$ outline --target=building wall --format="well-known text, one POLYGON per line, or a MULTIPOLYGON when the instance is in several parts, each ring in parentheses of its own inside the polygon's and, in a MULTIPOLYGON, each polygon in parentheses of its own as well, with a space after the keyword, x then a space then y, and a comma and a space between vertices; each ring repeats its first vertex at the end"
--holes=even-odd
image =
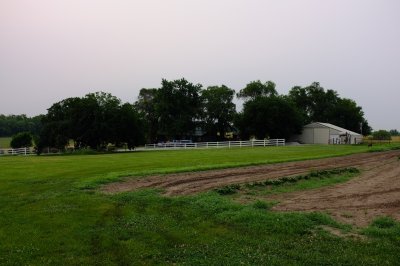
POLYGON ((327 128, 314 128, 314 144, 328 144, 329 142, 329 129, 327 128))
POLYGON ((298 140, 300 143, 307 144, 313 144, 314 138, 314 129, 312 128, 304 128, 302 134, 298 136, 298 140))
MULTIPOLYGON (((292 141, 297 141, 304 144, 344 144, 344 140, 342 136, 344 133, 335 129, 321 125, 317 123, 314 123, 307 125, 303 128, 303 132, 299 135, 293 136, 292 141)), ((361 143, 362 139, 362 135, 351 135, 351 144, 361 143)))

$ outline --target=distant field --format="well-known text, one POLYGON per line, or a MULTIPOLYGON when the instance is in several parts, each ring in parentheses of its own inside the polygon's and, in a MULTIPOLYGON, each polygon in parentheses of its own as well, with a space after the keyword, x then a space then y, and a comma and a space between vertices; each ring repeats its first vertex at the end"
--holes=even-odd
POLYGON ((400 142, 400 136, 394 136, 393 138, 392 136, 392 141, 395 142, 400 142))
POLYGON ((0 137, 0 148, 10 148, 11 137, 0 137))
POLYGON ((373 140, 369 139, 366 137, 362 140, 366 143, 380 144, 389 143, 396 143, 400 142, 400 136, 393 136, 392 135, 391 140, 373 140))
POLYGON ((136 176, 269 163, 327 157, 391 148, 387 145, 369 148, 365 145, 353 146, 341 145, 333 146, 311 146, 194 150, 137 152, 118 154, 55 156, 0 156, 0 265, 150 265, 154 264, 225 265, 286 265, 290 264, 311 265, 339 265, 397 264, 400 251, 400 225, 390 220, 380 220, 366 229, 360 231, 367 240, 354 238, 341 238, 324 231, 320 226, 328 226, 347 231, 352 230, 350 226, 339 224, 323 213, 289 213, 268 211, 268 204, 239 204, 212 191, 192 196, 164 197, 158 191, 145 189, 134 192, 106 195, 95 190, 98 184, 116 180, 124 176, 136 176))

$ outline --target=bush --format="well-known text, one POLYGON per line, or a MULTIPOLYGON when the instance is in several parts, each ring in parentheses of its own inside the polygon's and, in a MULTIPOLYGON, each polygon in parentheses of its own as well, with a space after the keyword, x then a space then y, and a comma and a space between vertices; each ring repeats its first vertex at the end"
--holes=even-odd
POLYGON ((31 147, 32 145, 32 136, 30 132, 21 132, 13 136, 11 141, 10 144, 11 147, 14 148, 31 147))
POLYGON ((385 130, 378 130, 380 131, 376 131, 372 133, 373 140, 391 140, 391 136, 390 132, 389 132, 385 130))

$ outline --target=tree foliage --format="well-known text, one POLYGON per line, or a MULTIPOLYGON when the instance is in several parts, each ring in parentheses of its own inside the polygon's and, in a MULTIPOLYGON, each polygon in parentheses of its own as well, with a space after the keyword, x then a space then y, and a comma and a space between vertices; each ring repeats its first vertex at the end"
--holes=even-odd
POLYGON ((206 89, 202 91, 201 95, 203 108, 202 117, 205 131, 216 139, 221 140, 225 138, 225 134, 228 130, 232 129, 233 121, 234 117, 236 113, 236 107, 233 101, 235 91, 231 89, 224 85, 220 86, 211 86, 206 89))
POLYGON ((389 132, 385 130, 377 130, 379 131, 374 131, 372 134, 373 139, 376 140, 391 140, 391 136, 390 132, 389 132))
POLYGON ((156 110, 157 110, 158 90, 157 88, 149 88, 151 89, 142 88, 139 93, 138 99, 135 104, 135 106, 138 111, 143 119, 144 123, 146 138, 147 143, 154 143, 157 141, 158 131, 158 122, 159 116, 156 110))
POLYGON ((277 96, 278 94, 275 88, 276 88, 276 84, 274 82, 270 81, 263 83, 259 80, 255 81, 253 81, 247 84, 246 87, 241 90, 240 91, 237 95, 239 98, 243 98, 245 100, 253 100, 261 96, 269 97, 270 96, 277 96))
POLYGON ((138 115, 133 105, 127 103, 122 104, 120 100, 108 93, 100 92, 87 94, 84 98, 68 98, 60 102, 54 104, 48 109, 48 113, 43 119, 43 129, 40 136, 39 146, 39 150, 45 146, 56 147, 62 149, 68 144, 70 140, 73 140, 76 148, 83 148, 88 147, 99 150, 104 149, 109 143, 117 145, 125 143, 130 149, 141 143, 143 139, 142 125, 138 115))
POLYGON ((13 136, 11 141, 10 144, 11 147, 14 148, 31 147, 32 145, 32 140, 33 140, 32 136, 30 132, 20 132, 13 136))
POLYGON ((240 129, 242 138, 246 139, 252 136, 254 136, 259 139, 268 138, 289 138, 292 134, 300 133, 303 123, 303 117, 290 98, 283 96, 279 96, 275 89, 275 84, 270 81, 263 84, 259 81, 248 83, 245 88, 240 91, 239 96, 245 99, 243 110, 236 118, 236 126, 240 129))
POLYGON ((21 132, 30 132, 35 135, 39 133, 41 128, 41 121, 42 115, 33 117, 28 117, 24 114, 20 115, 0 115, 0 137, 9 137, 21 132))
POLYGON ((362 131, 363 134, 368 134, 371 132, 371 128, 364 117, 364 113, 361 107, 357 106, 356 102, 350 99, 342 98, 339 97, 337 92, 333 90, 325 90, 318 82, 314 82, 310 86, 304 87, 294 86, 289 92, 288 96, 295 104, 297 108, 301 111, 305 124, 312 122, 327 122, 357 132, 362 131))
POLYGON ((272 138, 284 138, 288 139, 291 135, 301 132, 302 124, 302 118, 300 114, 293 104, 284 97, 280 96, 275 96, 269 97, 261 96, 247 102, 244 105, 243 111, 238 118, 238 125, 241 130, 243 139, 254 135, 257 139, 272 138))
MULTIPOLYGON (((143 142, 145 134, 147 142, 153 142, 187 138, 195 140, 198 132, 206 133, 208 138, 222 140, 228 130, 239 129, 243 139, 253 136, 260 138, 287 138, 300 132, 302 126, 311 122, 326 122, 368 135, 371 129, 360 106, 353 100, 339 97, 335 90, 325 90, 317 81, 305 87, 294 86, 287 95, 278 95, 274 81, 262 82, 258 80, 249 83, 235 95, 244 101, 242 113, 236 113, 234 101, 235 91, 224 85, 210 87, 203 89, 201 84, 194 84, 183 78, 171 81, 163 79, 160 88, 142 88, 135 104, 122 104, 120 100, 108 93, 100 92, 88 94, 83 98, 76 97, 68 98, 52 105, 46 115, 30 118, 24 116, 8 116, 0 115, 0 136, 8 136, 23 131, 30 131, 35 135, 40 131, 39 147, 51 146, 63 149, 73 139, 76 148, 89 147, 100 150, 110 143, 118 145, 125 142, 131 148, 143 142)), ((399 134, 393 130, 392 134, 399 134)))

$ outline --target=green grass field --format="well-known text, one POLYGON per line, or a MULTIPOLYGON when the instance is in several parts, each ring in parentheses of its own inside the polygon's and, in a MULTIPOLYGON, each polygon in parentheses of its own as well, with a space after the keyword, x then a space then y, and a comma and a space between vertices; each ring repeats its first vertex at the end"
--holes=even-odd
POLYGON ((0 149, 10 148, 11 137, 0 137, 0 149))
MULTIPOLYGON (((22 156, 0 157, 0 265, 135 265, 146 264, 233 265, 316 265, 325 264, 348 265, 397 265, 400 252, 400 225, 387 218, 381 218, 363 232, 368 240, 349 239, 337 237, 321 229, 320 225, 327 225, 345 230, 357 230, 337 223, 323 213, 280 213, 268 211, 263 204, 240 204, 213 191, 191 196, 165 197, 152 189, 114 195, 104 195, 95 189, 97 185, 127 176, 138 176, 156 173, 166 173, 289 161, 334 156, 367 151, 367 146, 301 146, 297 147, 280 147, 229 149, 139 152, 119 154, 62 156, 22 156)), ((383 147, 372 147, 379 150, 383 147)))

